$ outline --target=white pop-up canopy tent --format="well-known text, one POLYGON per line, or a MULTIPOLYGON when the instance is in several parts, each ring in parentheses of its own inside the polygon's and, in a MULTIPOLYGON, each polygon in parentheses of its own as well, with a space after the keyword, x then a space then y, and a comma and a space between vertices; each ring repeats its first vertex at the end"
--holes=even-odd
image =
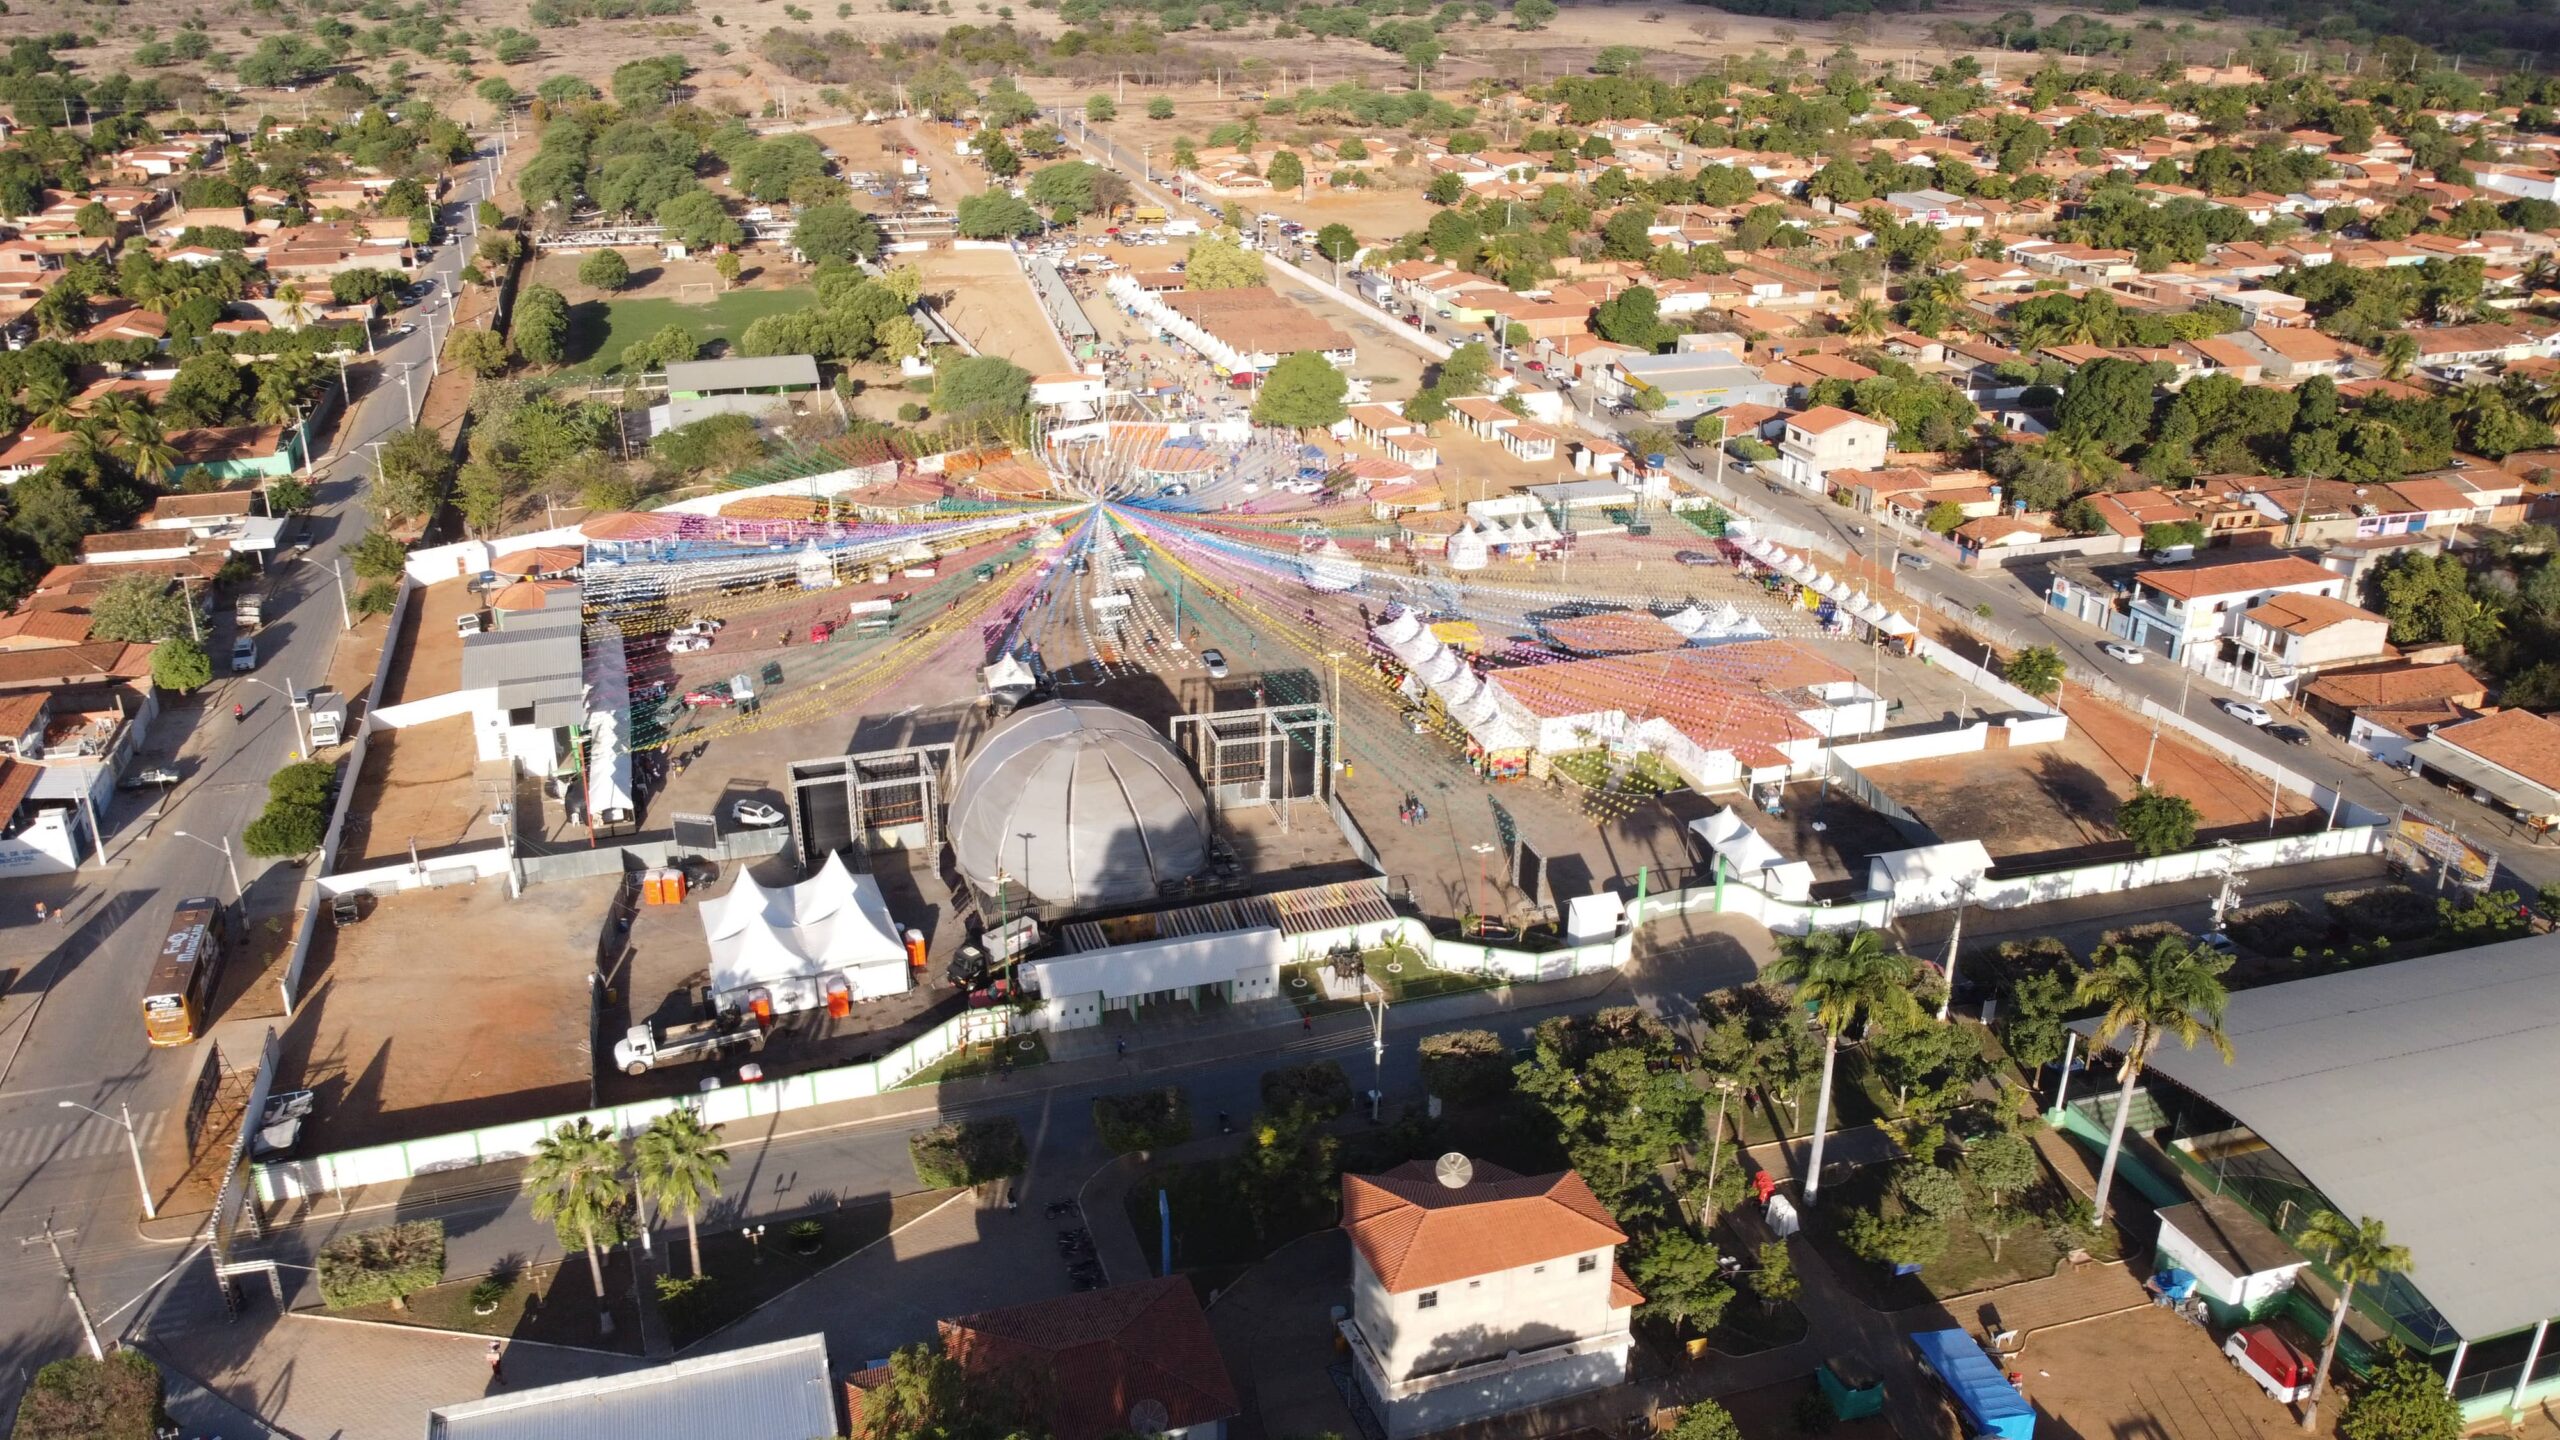
POLYGON ((777 1014, 823 1006, 830 983, 841 977, 854 1000, 903 993, 911 987, 905 949, 875 878, 847 870, 840 855, 832 855, 818 873, 795 885, 767 888, 742 869, 731 891, 702 903, 701 917, 711 954, 710 987, 719 1008, 745 1008, 751 991, 766 989, 777 1014))
POLYGON ((1693 821, 1688 828, 1732 869, 1734 878, 1786 901, 1808 901, 1813 882, 1812 866, 1804 861, 1787 861, 1775 845, 1757 833, 1733 808, 1727 807, 1693 821))

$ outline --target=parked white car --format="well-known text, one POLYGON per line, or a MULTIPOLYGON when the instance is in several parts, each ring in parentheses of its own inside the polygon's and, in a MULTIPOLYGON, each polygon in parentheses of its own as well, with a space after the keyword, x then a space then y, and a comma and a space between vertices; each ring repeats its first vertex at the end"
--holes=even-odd
POLYGON ((709 637, 695 634, 679 633, 668 638, 665 648, 668 654, 683 654, 709 650, 712 643, 709 637))
POLYGON ((734 820, 744 826, 763 828, 782 824, 785 819, 784 811, 770 804, 752 799, 742 798, 732 803, 731 813, 734 820))
POLYGON ((2146 652, 2137 647, 2117 642, 2106 642, 2101 645, 2102 652, 2125 664, 2138 665, 2144 663, 2146 652))
POLYGON ((2273 716, 2265 709, 2255 703, 2237 700, 2221 700, 2216 703, 2229 715, 2245 724, 2261 727, 2273 724, 2273 716))

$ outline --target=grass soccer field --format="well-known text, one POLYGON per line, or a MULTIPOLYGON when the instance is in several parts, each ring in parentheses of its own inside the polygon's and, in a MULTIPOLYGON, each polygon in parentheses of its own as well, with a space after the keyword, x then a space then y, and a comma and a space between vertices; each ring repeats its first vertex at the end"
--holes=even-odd
POLYGON ((705 345, 717 340, 733 345, 749 324, 764 316, 795 311, 814 303, 814 296, 801 290, 745 289, 732 291, 704 305, 657 298, 586 302, 572 307, 570 353, 580 356, 574 368, 595 374, 612 370, 626 347, 652 336, 669 324, 681 325, 705 345))

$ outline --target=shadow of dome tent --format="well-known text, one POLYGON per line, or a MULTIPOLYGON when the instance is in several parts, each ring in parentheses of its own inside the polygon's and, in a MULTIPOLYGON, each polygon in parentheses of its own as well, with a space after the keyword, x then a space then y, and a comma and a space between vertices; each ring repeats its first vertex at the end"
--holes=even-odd
POLYGON ((1085 911, 1150 901, 1166 883, 1196 874, 1207 865, 1210 826, 1208 806, 1183 757, 1165 738, 1128 713, 1093 701, 1049 701, 1017 712, 990 730, 961 769, 948 807, 954 856, 963 875, 982 892, 994 893, 1000 882, 1046 906, 1085 911))

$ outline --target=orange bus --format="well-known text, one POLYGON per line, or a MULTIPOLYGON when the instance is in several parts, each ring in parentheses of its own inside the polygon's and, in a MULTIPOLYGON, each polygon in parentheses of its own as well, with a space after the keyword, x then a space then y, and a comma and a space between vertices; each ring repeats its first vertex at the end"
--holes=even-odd
POLYGON ((228 951, 225 907, 211 897, 181 899, 175 908, 164 943, 155 959, 143 1001, 146 1038, 156 1046, 184 1045, 199 1037, 205 1026, 228 951))

